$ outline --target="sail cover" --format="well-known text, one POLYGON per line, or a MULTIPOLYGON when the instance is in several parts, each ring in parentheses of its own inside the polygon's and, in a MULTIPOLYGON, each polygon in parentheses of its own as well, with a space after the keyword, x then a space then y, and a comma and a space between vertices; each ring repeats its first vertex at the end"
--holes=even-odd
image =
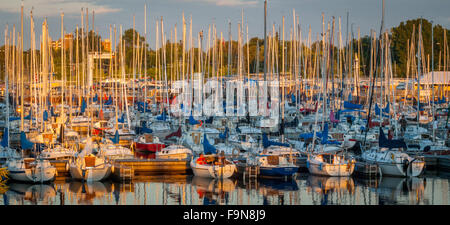
POLYGON ((206 133, 204 135, 203 142, 204 154, 216 154, 217 151, 215 147, 209 143, 209 142, 207 138, 206 133))
POLYGON ((358 104, 354 104, 350 102, 346 101, 344 101, 344 108, 347 109, 362 109, 363 107, 363 105, 358 104))
POLYGON ((379 141, 379 147, 383 147, 391 149, 394 148, 404 148, 406 151, 407 147, 407 146, 404 140, 403 139, 393 140, 388 140, 385 135, 381 127, 378 129, 380 130, 379 141))
POLYGON ((5 127, 2 139, 0 143, 1 146, 4 147, 9 147, 8 145, 9 141, 8 138, 9 140, 8 129, 9 128, 5 127))
POLYGON ((20 135, 20 141, 22 150, 27 150, 33 148, 34 144, 34 143, 28 140, 24 131, 22 131, 20 135))
POLYGON ((263 133, 263 147, 266 148, 272 145, 277 146, 282 146, 289 147, 289 144, 285 143, 278 142, 272 141, 270 141, 265 133, 263 133))

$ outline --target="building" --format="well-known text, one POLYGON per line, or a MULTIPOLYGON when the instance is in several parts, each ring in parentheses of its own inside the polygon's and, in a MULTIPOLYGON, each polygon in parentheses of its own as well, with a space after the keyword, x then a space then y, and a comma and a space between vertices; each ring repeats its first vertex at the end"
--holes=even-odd
MULTIPOLYGON (((72 43, 73 41, 73 34, 69 33, 71 34, 65 34, 64 39, 64 49, 67 50, 69 49, 71 41, 72 43)), ((61 39, 56 40, 58 41, 52 41, 51 44, 53 49, 57 50, 61 48, 61 39)))
POLYGON ((105 40, 101 42, 102 48, 103 51, 106 52, 111 52, 111 41, 109 39, 105 39, 105 40))

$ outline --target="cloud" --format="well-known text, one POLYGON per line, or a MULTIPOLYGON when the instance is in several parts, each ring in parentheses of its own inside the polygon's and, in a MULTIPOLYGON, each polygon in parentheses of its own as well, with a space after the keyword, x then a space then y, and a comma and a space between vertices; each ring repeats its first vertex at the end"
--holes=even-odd
MULTIPOLYGON (((23 0, 24 8, 24 13, 28 14, 32 7, 33 9, 33 15, 40 17, 43 16, 47 17, 60 15, 63 11, 65 15, 76 14, 81 14, 81 8, 88 8, 91 13, 93 9, 96 14, 114 13, 122 10, 120 9, 111 7, 107 5, 100 4, 93 1, 85 0, 78 1, 72 0, 23 0)), ((0 4, 0 11, 8 12, 13 13, 20 13, 21 1, 15 0, 9 0, 0 4)))

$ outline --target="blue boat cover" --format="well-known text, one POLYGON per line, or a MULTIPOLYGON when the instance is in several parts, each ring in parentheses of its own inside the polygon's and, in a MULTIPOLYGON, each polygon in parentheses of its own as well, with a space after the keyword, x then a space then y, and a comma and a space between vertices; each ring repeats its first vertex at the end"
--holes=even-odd
POLYGON ((195 120, 192 114, 192 111, 189 118, 189 124, 192 125, 196 125, 200 123, 199 121, 195 120))
POLYGON ((121 118, 118 119, 119 124, 120 123, 124 123, 125 119, 125 117, 124 113, 122 113, 121 118))
POLYGON ((43 115, 43 119, 44 121, 48 121, 48 114, 47 110, 44 110, 43 115))
POLYGON ((110 140, 114 143, 112 144, 118 144, 120 139, 119 138, 119 134, 117 129, 114 136, 115 137, 110 140))
POLYGON ((282 146, 289 147, 289 144, 285 143, 278 142, 272 141, 270 141, 265 133, 263 133, 263 147, 266 148, 272 145, 277 146, 282 146))
POLYGON ((153 133, 153 130, 150 128, 146 127, 146 123, 144 123, 141 129, 141 132, 144 133, 153 133))
POLYGON ((4 147, 9 147, 8 144, 8 129, 9 128, 5 127, 2 139, 0 143, 1 146, 4 147))
POLYGON ((228 127, 225 127, 224 133, 220 133, 219 136, 219 138, 223 139, 227 139, 226 138, 228 135, 228 130, 229 132, 228 127))
POLYGON ((95 97, 93 99, 94 102, 98 102, 98 94, 96 93, 95 97))
POLYGON ((212 145, 209 142, 207 138, 206 134, 205 132, 203 140, 204 154, 216 154, 217 152, 216 148, 212 145))
POLYGON ((403 139, 393 140, 388 140, 385 135, 381 127, 380 128, 379 143, 379 147, 383 147, 391 149, 394 148, 404 148, 406 151, 407 147, 407 146, 404 140, 403 139))
POLYGON ((87 106, 86 107, 86 102, 84 98, 82 99, 81 112, 82 113, 84 113, 87 106))
POLYGON ((362 109, 363 107, 363 105, 358 104, 354 104, 347 101, 344 101, 344 108, 347 109, 362 109))
POLYGON ((33 148, 34 144, 34 143, 28 140, 24 131, 22 131, 20 135, 20 141, 22 150, 27 150, 33 148))
POLYGON ((329 141, 328 138, 328 125, 329 124, 325 123, 324 129, 322 133, 322 139, 321 144, 335 144, 339 145, 340 143, 341 142, 335 141, 329 141))
POLYGON ((156 117, 156 119, 162 121, 166 121, 167 118, 166 111, 162 111, 164 112, 160 115, 156 117))

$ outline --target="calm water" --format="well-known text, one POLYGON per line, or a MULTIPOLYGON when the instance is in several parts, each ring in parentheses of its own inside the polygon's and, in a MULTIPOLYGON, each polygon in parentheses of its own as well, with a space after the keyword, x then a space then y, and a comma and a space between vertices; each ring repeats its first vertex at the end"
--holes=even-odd
POLYGON ((330 205, 334 204, 351 205, 404 204, 408 205, 425 204, 448 205, 450 201, 449 183, 450 179, 450 173, 428 172, 420 178, 400 178, 386 177, 375 179, 324 177, 315 176, 304 173, 299 174, 295 179, 289 181, 268 179, 261 179, 257 181, 245 182, 241 179, 226 179, 222 181, 195 177, 191 175, 151 176, 137 177, 133 182, 119 183, 111 181, 84 183, 61 178, 48 185, 36 185, 11 182, 0 184, 0 205, 28 205, 32 204, 45 205, 117 205, 140 205, 144 204, 155 205, 192 205, 215 204, 244 205, 250 204, 261 205, 330 205))

